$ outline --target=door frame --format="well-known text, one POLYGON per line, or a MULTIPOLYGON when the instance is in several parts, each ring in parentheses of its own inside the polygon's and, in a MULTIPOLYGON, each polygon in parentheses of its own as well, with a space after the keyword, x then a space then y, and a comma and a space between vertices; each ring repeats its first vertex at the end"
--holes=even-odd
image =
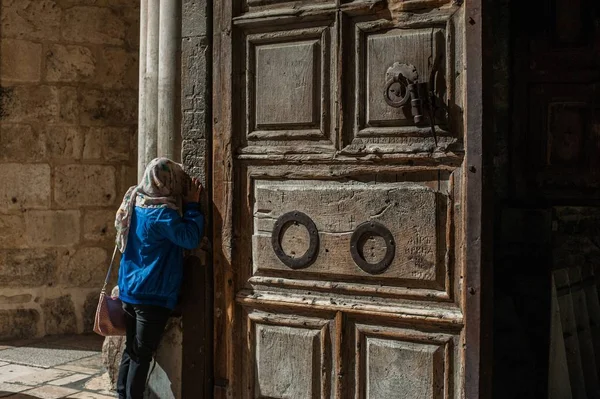
POLYGON ((465 313, 465 334, 467 342, 480 342, 477 346, 469 345, 465 351, 465 398, 492 398, 493 336, 493 202, 493 104, 493 68, 491 51, 493 46, 492 25, 492 0, 467 0, 463 3, 465 7, 465 62, 467 77, 465 124, 469 127, 465 131, 465 205, 464 209, 465 233, 465 288, 463 294, 465 313))
MULTIPOLYGON (((465 370, 465 398, 487 398, 492 396, 493 263, 492 258, 493 236, 492 138, 492 58, 490 54, 493 41, 491 33, 491 0, 454 0, 459 4, 464 3, 465 27, 465 48, 464 61, 468 84, 465 95, 465 136, 464 185, 465 201, 462 218, 464 222, 464 285, 463 294, 466 348, 464 352, 465 370)), ((212 118, 212 219, 214 304, 212 325, 213 335, 213 379, 206 378, 205 384, 214 383, 214 398, 232 398, 237 394, 231 390, 227 376, 236 375, 238 365, 234 356, 234 332, 231 327, 235 310, 234 272, 232 265, 233 229, 233 171, 232 98, 227 94, 235 92, 232 81, 233 63, 231 52, 223 51, 232 48, 232 9, 234 0, 213 1, 212 18, 212 118)))

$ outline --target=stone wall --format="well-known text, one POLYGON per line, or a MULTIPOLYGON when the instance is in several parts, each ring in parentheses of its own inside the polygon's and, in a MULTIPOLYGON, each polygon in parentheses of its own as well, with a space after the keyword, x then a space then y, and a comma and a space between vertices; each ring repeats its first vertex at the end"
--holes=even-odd
POLYGON ((139 22, 139 2, 127 0, 1 0, 0 5, 1 28, 0 69, 0 233, 0 339, 91 331, 97 299, 112 252, 114 237, 114 213, 126 188, 135 183, 139 22))

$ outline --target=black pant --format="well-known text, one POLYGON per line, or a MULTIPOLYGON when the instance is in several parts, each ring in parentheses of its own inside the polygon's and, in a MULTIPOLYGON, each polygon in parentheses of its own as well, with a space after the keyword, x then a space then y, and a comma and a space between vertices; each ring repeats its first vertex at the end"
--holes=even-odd
POLYGON ((160 341, 168 319, 171 313, 170 309, 156 306, 144 305, 134 305, 123 302, 123 308, 125 312, 126 326, 126 346, 122 358, 117 383, 117 391, 120 399, 142 399, 146 386, 146 382, 151 361, 160 341))

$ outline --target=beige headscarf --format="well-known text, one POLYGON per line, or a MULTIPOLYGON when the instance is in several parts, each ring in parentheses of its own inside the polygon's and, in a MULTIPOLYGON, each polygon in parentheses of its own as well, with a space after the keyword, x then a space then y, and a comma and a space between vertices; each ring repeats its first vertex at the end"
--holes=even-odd
POLYGON ((166 158, 156 158, 150 162, 147 166, 140 184, 129 188, 124 197, 121 205, 116 215, 115 225, 117 233, 116 243, 120 251, 124 252, 127 242, 131 221, 131 217, 135 206, 143 208, 169 208, 180 211, 181 207, 181 201, 185 188, 189 186, 190 177, 184 171, 182 165, 166 158))

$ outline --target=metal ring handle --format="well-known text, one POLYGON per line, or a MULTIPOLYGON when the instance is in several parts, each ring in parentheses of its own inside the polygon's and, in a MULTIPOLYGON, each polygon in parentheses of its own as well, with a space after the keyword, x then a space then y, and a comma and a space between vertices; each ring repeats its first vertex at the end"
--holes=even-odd
POLYGON ((303 213, 298 211, 292 211, 280 216, 275 223, 272 233, 271 240, 273 249, 278 258, 288 267, 295 270, 309 267, 317 258, 319 247, 319 238, 318 231, 315 224, 310 217, 303 213), (283 228, 290 223, 297 223, 303 225, 308 231, 310 240, 308 249, 301 257, 297 258, 292 257, 286 254, 281 245, 281 236, 283 232, 283 228))
POLYGON ((374 221, 361 223, 353 233, 350 242, 350 251, 353 259, 357 266, 369 274, 381 274, 390 266, 395 256, 395 243, 392 233, 383 225, 374 221), (370 234, 379 236, 383 238, 386 244, 386 254, 382 260, 376 263, 368 263, 359 252, 358 248, 360 241, 366 234, 370 234))
POLYGON ((402 83, 399 79, 391 78, 387 80, 384 90, 384 98, 387 104, 395 108, 399 108, 407 104, 410 99, 410 92, 407 86, 402 83), (403 98, 399 101, 390 99, 389 92, 393 83, 397 83, 405 89, 405 94, 403 98))

